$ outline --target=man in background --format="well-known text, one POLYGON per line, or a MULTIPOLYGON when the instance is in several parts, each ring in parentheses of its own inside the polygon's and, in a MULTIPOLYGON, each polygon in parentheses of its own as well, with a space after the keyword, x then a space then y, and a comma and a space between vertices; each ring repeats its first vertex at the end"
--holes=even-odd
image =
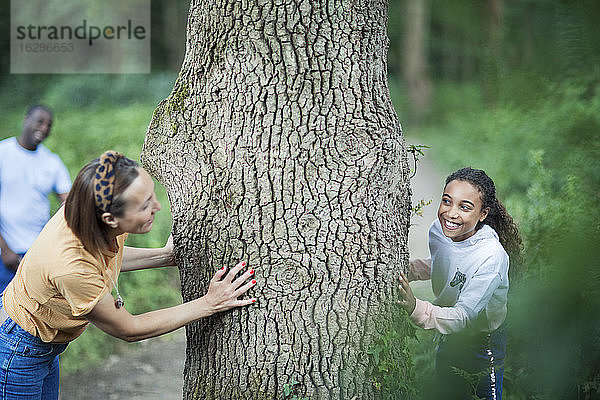
POLYGON ((61 203, 65 201, 71 184, 69 172, 59 157, 41 144, 50 134, 53 118, 51 110, 43 105, 33 105, 26 111, 21 135, 0 141, 0 294, 13 277, 21 259, 32 244, 50 217, 50 204, 48 196, 51 192, 56 193, 61 203))

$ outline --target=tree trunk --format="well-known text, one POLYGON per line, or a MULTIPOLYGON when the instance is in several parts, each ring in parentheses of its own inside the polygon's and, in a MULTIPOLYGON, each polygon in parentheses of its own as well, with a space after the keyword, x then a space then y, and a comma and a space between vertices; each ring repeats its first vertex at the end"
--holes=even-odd
POLYGON ((428 59, 427 42, 429 15, 429 2, 426 0, 404 0, 404 6, 405 10, 404 27, 403 54, 404 52, 403 72, 405 83, 410 101, 411 119, 415 122, 420 122, 429 112, 431 104, 431 93, 432 85, 429 77, 427 61, 428 59))
POLYGON ((296 395, 322 399, 370 399, 379 396, 370 376, 373 370, 367 352, 396 314, 398 273, 407 262, 407 235, 410 210, 408 164, 400 125, 391 102, 386 78, 387 3, 383 1, 218 1, 192 1, 188 23, 186 53, 180 74, 171 95, 158 106, 149 126, 142 156, 143 165, 167 188, 173 214, 176 257, 180 269, 184 301, 203 295, 214 272, 223 265, 233 266, 239 260, 247 260, 259 283, 252 294, 260 299, 256 305, 212 316, 188 326, 184 394, 185 399, 280 399, 284 387, 293 389, 296 395))
POLYGON ((494 106, 497 101, 501 76, 502 58, 502 42, 503 20, 503 0, 487 0, 487 7, 488 27, 487 50, 484 54, 483 67, 484 73, 483 80, 484 97, 489 105, 494 106))

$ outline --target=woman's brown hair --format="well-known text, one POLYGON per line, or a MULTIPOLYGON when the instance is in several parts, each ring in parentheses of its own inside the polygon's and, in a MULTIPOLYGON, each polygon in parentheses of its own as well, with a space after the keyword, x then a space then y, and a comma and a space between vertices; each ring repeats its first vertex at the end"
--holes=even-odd
MULTIPOLYGON (((80 171, 74 181, 65 203, 65 216, 67 224, 72 231, 82 242, 86 250, 92 254, 97 254, 104 250, 110 250, 114 248, 110 238, 110 228, 101 218, 102 212, 96 206, 94 191, 94 179, 99 163, 99 159, 95 159, 84 166, 80 171)), ((122 217, 126 207, 126 199, 121 195, 139 175, 138 163, 126 157, 120 157, 114 164, 115 178, 112 203, 107 211, 117 217, 122 217)))

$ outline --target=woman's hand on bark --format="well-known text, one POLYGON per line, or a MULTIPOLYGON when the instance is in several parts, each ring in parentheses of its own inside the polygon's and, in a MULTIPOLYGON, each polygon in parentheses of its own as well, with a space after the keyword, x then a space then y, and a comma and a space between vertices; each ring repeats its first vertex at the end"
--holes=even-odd
POLYGON ((204 297, 204 299, 213 313, 225 311, 237 307, 249 305, 257 301, 255 297, 250 298, 240 299, 248 290, 256 285, 256 279, 251 279, 254 274, 254 269, 248 269, 236 279, 236 277, 246 266, 246 262, 240 262, 227 273, 227 267, 224 267, 215 273, 210 282, 208 291, 204 297))

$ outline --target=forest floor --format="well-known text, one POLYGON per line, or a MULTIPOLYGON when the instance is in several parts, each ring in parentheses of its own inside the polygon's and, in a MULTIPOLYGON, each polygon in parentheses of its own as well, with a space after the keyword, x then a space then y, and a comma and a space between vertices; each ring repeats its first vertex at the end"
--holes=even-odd
POLYGON ((112 356, 105 362, 86 370, 71 373, 61 378, 61 393, 60 400, 176 400, 182 399, 183 373, 185 358, 185 331, 181 329, 164 337, 145 340, 140 346, 131 346, 131 350, 112 356))
MULTIPOLYGON (((182 329, 165 337, 147 340, 140 346, 132 346, 131 350, 111 357, 105 363, 92 367, 88 370, 71 373, 61 378, 61 400, 176 400, 182 398, 183 376, 185 357, 185 331, 182 329)), ((413 205, 421 199, 425 201, 432 200, 431 204, 424 207, 422 217, 414 215, 409 235, 409 246, 412 257, 428 257, 427 234, 430 223, 436 218, 437 204, 442 189, 443 181, 442 175, 436 170, 431 161, 425 156, 418 164, 416 176, 411 179, 413 205)), ((411 284, 417 296, 423 298, 429 298, 431 290, 429 282, 422 281, 411 284)), ((420 141, 413 141, 409 138, 407 142, 417 144, 427 144, 420 141)))

